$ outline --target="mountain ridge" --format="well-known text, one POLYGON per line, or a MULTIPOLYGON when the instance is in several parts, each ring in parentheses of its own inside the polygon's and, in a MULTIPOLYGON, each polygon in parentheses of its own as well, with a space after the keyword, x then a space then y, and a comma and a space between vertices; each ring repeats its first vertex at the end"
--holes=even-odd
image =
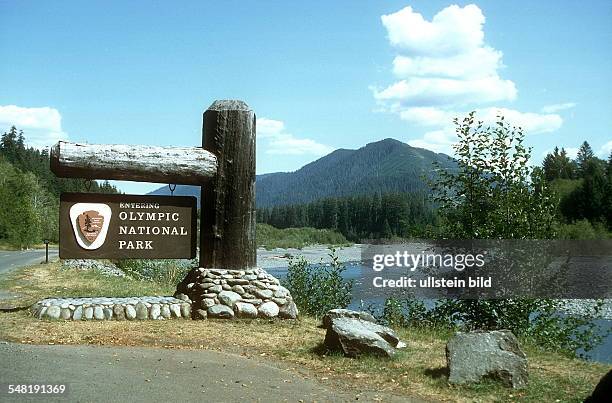
MULTIPOLYGON (((400 192, 412 192, 427 191, 428 187, 422 177, 431 175, 433 161, 445 168, 453 168, 455 163, 449 156, 421 148, 414 147, 392 138, 387 138, 382 140, 369 143, 358 149, 337 149, 329 154, 307 164, 295 171, 263 174, 256 177, 256 198, 258 207, 306 203, 320 198, 348 196, 364 194, 400 192)), ((199 198, 199 187, 185 185, 178 185, 174 193, 176 195, 193 195, 199 198)), ((148 194, 170 194, 168 187, 162 187, 148 194)))

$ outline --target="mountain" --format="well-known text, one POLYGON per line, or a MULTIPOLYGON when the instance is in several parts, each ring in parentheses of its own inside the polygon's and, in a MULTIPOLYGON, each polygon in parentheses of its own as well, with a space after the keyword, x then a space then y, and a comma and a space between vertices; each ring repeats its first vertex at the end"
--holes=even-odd
MULTIPOLYGON (((309 164, 294 172, 283 172, 258 175, 256 179, 256 194, 258 207, 304 203, 326 197, 332 197, 378 193, 423 191, 428 189, 422 178, 431 174, 433 162, 437 162, 444 168, 452 168, 456 165, 451 158, 444 154, 435 153, 429 150, 414 147, 396 140, 388 138, 377 142, 370 143, 356 150, 339 149, 309 164)), ((174 193, 176 195, 193 195, 199 198, 199 187, 178 185, 174 193)), ((150 194, 170 194, 167 186, 156 190, 150 194)))

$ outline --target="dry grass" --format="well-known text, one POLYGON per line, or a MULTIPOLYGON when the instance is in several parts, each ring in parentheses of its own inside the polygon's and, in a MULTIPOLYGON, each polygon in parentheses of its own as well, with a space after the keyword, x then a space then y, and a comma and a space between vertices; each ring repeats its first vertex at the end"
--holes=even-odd
MULTIPOLYGON (((444 346, 449 333, 430 329, 403 329, 398 332, 409 345, 397 358, 390 360, 372 358, 348 359, 336 354, 328 354, 321 348, 324 332, 311 317, 297 321, 236 320, 232 321, 192 321, 188 320, 128 322, 80 322, 42 321, 32 318, 27 311, 0 313, 0 339, 37 344, 82 344, 144 346, 184 349, 211 349, 268 359, 315 377, 322 381, 358 391, 377 391, 444 401, 514 401, 551 402, 580 401, 589 394, 601 376, 612 368, 607 365, 586 362, 540 351, 527 345, 526 350, 530 360, 530 386, 522 391, 507 390, 492 381, 466 387, 449 386, 446 381, 444 346)), ((26 270, 1 284, 2 289, 8 284, 17 285, 37 281, 29 295, 57 295, 71 287, 81 287, 77 276, 70 276, 54 267, 37 266, 26 270)), ((111 292, 115 286, 109 278, 98 279, 99 295, 109 295, 100 290, 111 292)), ((165 293, 158 285, 134 290, 134 296, 148 290, 155 294, 165 293)))

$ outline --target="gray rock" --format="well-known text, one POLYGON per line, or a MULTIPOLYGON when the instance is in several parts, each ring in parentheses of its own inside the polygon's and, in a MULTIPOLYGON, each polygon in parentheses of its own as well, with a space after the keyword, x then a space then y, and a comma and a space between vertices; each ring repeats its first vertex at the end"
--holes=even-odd
POLYGON ((217 284, 212 287, 210 287, 207 291, 210 293, 220 293, 222 290, 222 286, 217 284))
POLYGON ((115 319, 121 321, 121 320, 125 320, 125 312, 124 307, 118 304, 113 307, 113 311, 115 319))
POLYGON ((171 313, 170 309, 168 305, 165 304, 161 306, 161 314, 164 318, 168 319, 171 318, 171 313))
POLYGON ((263 303, 263 300, 259 299, 252 298, 248 299, 243 298, 241 301, 242 302, 249 303, 255 305, 259 305, 263 303))
POLYGON ((248 281, 252 281, 257 279, 257 275, 253 274, 245 274, 243 277, 243 279, 248 281))
POLYGON ((106 306, 103 310, 105 320, 111 320, 113 316, 113 311, 111 308, 107 307, 106 306))
POLYGON ((52 305, 47 308, 46 313, 46 317, 50 319, 59 319, 61 314, 61 310, 60 306, 52 305))
POLYGON ((207 311, 202 309, 198 309, 196 312, 196 319, 207 319, 207 311))
POLYGON ((241 296, 239 294, 232 291, 226 291, 228 290, 224 291, 223 291, 218 294, 218 298, 220 302, 221 303, 230 307, 233 307, 236 302, 240 300, 241 300, 241 296))
POLYGON ((478 331, 465 333, 459 332, 447 343, 446 350, 447 364, 449 371, 449 383, 460 384, 478 382, 484 377, 498 379, 507 387, 522 388, 527 385, 528 377, 526 356, 520 348, 516 338, 508 329, 498 331, 478 331))
POLYGON ((344 317, 349 318, 356 318, 364 320, 369 322, 376 323, 375 319, 370 313, 363 311, 354 311, 346 309, 332 309, 325 314, 322 319, 322 327, 327 329, 331 324, 332 319, 344 317))
POLYGON ((331 350, 341 350, 346 356, 353 357, 357 357, 364 354, 369 354, 386 357, 393 357, 396 352, 396 347, 400 343, 399 339, 392 329, 372 322, 356 318, 346 317, 339 317, 331 319, 325 338, 324 343, 327 348, 331 350))
POLYGON ((270 290, 264 289, 266 290, 259 289, 255 289, 254 292, 255 296, 256 296, 262 299, 269 299, 273 297, 273 292, 270 290))
POLYGON ((227 291, 231 291, 232 287, 230 285, 226 284, 222 284, 222 289, 227 291))
POLYGON ((184 303, 180 305, 181 310, 181 314, 183 318, 190 318, 191 314, 191 305, 188 303, 184 303))
POLYGON ((79 305, 79 306, 76 307, 74 312, 73 315, 73 320, 78 321, 82 319, 83 313, 83 307, 79 305))
POLYGON ((202 298, 207 299, 205 298, 209 299, 213 299, 217 297, 217 294, 215 293, 206 293, 202 295, 202 298))
POLYGON ((245 292, 244 288, 240 285, 235 285, 233 286, 232 287, 232 291, 237 292, 235 293, 241 294, 241 295, 245 293, 245 292))
POLYGON ((170 306, 170 310, 174 318, 179 318, 181 317, 181 308, 179 304, 171 304, 170 306))
POLYGON ((125 308, 125 315, 128 320, 134 320, 136 317, 136 311, 133 305, 129 305, 128 303, 125 308))
POLYGON ((214 318, 230 319, 234 317, 234 313, 232 309, 226 305, 218 304, 210 307, 207 311, 209 317, 214 318))
POLYGON ((299 313, 296 305, 294 302, 290 302, 280 307, 278 316, 283 319, 295 319, 297 318, 299 313))
POLYGON ((96 306, 95 305, 93 314, 95 319, 98 320, 104 320, 104 315, 103 310, 101 306, 96 306))
POLYGON ((60 317, 65 320, 67 320, 71 318, 71 312, 69 308, 61 308, 61 310, 60 317))
POLYGON ((234 306, 234 311, 237 317, 242 318, 256 318, 258 315, 258 309, 253 305, 248 303, 242 302, 236 302, 234 306))
POLYGON ((93 307, 89 306, 84 309, 84 316, 86 320, 90 320, 93 319, 93 315, 94 311, 93 307))
POLYGON ((276 298, 274 297, 270 299, 278 305, 281 306, 286 304, 287 303, 287 299, 283 298, 276 298))
POLYGON ((212 306, 215 305, 214 299, 210 298, 206 298, 202 300, 202 304, 201 304, 203 308, 207 309, 212 306))
POLYGON ((159 304, 153 304, 150 311, 150 315, 151 319, 156 320, 158 319, 161 313, 161 308, 159 304))
POLYGON ((258 316, 264 318, 272 318, 278 316, 279 312, 279 307, 273 302, 269 301, 262 304, 258 307, 258 316))
POLYGON ((234 286, 239 285, 247 285, 249 284, 249 280, 241 278, 235 278, 233 279, 227 279, 227 284, 234 286))
POLYGON ((148 312, 147 308, 145 304, 141 302, 140 302, 136 304, 135 308, 136 314, 136 318, 140 320, 144 320, 148 319, 148 312))
POLYGON ((267 289, 267 285, 262 282, 257 280, 253 280, 255 281, 252 281, 252 284, 256 286, 257 288, 262 289, 267 289))

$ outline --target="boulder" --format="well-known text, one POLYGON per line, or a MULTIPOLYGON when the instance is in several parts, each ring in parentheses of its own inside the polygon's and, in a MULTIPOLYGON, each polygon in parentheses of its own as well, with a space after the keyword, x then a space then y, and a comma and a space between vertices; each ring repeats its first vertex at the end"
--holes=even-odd
POLYGON ((59 319, 60 317, 61 312, 61 308, 57 306, 53 305, 51 305, 46 311, 46 316, 51 319, 59 319))
POLYGON ((516 338, 509 330, 501 330, 497 331, 489 331, 459 332, 447 343, 446 350, 447 365, 449 370, 449 383, 460 384, 479 382, 483 377, 498 379, 507 387, 522 388, 527 385, 528 376, 526 356, 520 348, 516 338))
POLYGON ((124 307, 118 304, 116 304, 113 308, 113 310, 114 316, 116 320, 125 320, 125 311, 124 307))
POLYGON ((269 301, 262 304, 258 307, 258 316, 264 318, 272 318, 278 316, 279 312, 279 307, 273 302, 269 301))
POLYGON ((223 291, 218 294, 218 298, 221 303, 230 307, 233 307, 235 303, 241 299, 241 297, 238 293, 231 291, 227 290, 223 291))
POLYGON ((249 303, 241 302, 236 302, 234 306, 234 310, 237 317, 242 318, 256 318, 258 314, 257 308, 253 305, 249 303))
POLYGON ((299 314, 296 304, 292 301, 291 301, 280 307, 278 316, 282 319, 296 319, 298 316, 298 312, 299 314))
POLYGON ((234 317, 234 311, 230 307, 221 304, 217 304, 212 306, 207 309, 207 314, 209 318, 215 318, 230 319, 234 317))
POLYGON ((148 312, 147 308, 145 304, 141 302, 140 302, 136 304, 135 308, 136 314, 136 318, 140 320, 144 320, 148 319, 148 312))
POLYGON ((374 323, 376 323, 375 319, 370 313, 363 311, 354 311, 346 309, 332 309, 325 314, 322 319, 322 328, 328 328, 331 324, 331 320, 335 318, 355 318, 374 323))
POLYGON ((370 354, 385 357, 393 357, 397 349, 405 346, 392 329, 363 319, 352 317, 336 317, 325 322, 329 324, 325 338, 324 343, 327 348, 331 350, 341 350, 346 356, 355 357, 365 354, 370 354))

